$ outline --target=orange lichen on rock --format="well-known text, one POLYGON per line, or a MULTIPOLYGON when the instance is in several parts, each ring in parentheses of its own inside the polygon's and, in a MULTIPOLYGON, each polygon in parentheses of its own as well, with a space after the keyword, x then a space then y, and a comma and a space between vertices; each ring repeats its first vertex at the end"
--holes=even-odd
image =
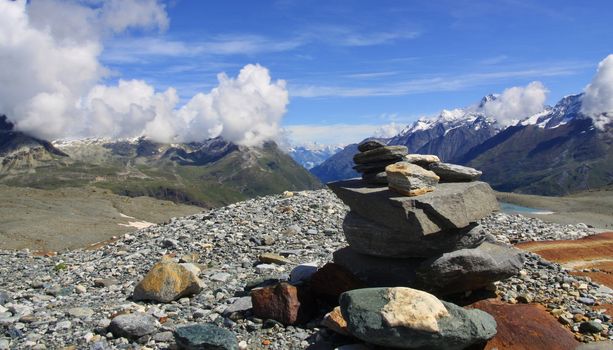
POLYGON ((194 264, 178 264, 167 258, 156 263, 135 288, 133 295, 133 300, 150 300, 162 302, 170 302, 179 298, 199 293, 203 288, 201 280, 196 276, 194 272, 199 270, 194 264))

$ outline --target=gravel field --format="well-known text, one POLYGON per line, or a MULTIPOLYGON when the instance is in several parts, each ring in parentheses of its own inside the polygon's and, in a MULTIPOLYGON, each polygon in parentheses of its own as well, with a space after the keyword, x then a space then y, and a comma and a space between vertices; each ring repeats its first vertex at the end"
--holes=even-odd
MULTIPOLYGON (((166 349, 175 347, 172 332, 178 325, 211 322, 231 330, 246 349, 304 349, 315 343, 339 345, 356 341, 341 337, 320 326, 317 319, 302 327, 284 327, 278 323, 253 317, 245 298, 250 294, 245 287, 269 279, 284 280, 298 263, 316 263, 319 267, 332 260, 332 252, 346 245, 342 232, 342 221, 348 209, 328 190, 298 192, 291 196, 268 196, 242 202, 190 216, 171 220, 168 224, 149 227, 124 236, 96 250, 75 250, 52 256, 37 256, 26 250, 14 251, 0 250, 0 349, 19 348, 48 349, 74 348, 81 349, 128 349, 135 348, 166 349), (205 288, 199 295, 165 304, 131 301, 130 297, 136 285, 153 265, 168 253, 177 258, 189 254, 196 254, 205 288), (106 330, 112 316, 136 311, 148 313, 155 318, 156 333, 133 341, 115 337, 106 330), (261 264, 257 257, 264 252, 276 253, 287 257, 292 263, 284 265, 261 264)), ((579 325, 586 320, 602 326, 600 335, 577 335, 584 341, 613 338, 610 316, 602 312, 599 305, 613 302, 611 290, 593 283, 586 277, 574 277, 557 264, 544 261, 534 254, 528 254, 528 259, 520 275, 497 283, 497 292, 502 299, 511 303, 536 301, 543 304, 562 322, 579 334, 579 325)), ((537 219, 496 213, 482 220, 481 224, 500 241, 508 243, 523 241, 553 239, 576 239, 595 233, 584 225, 573 226, 545 223, 537 219)), ((330 310, 320 310, 321 315, 330 310)))

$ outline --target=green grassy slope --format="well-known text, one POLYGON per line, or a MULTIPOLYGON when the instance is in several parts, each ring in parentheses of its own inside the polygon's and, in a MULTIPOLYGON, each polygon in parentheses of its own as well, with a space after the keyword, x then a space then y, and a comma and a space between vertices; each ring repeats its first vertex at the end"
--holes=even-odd
POLYGON ((611 131, 601 132, 591 128, 590 120, 578 120, 552 129, 543 129, 536 126, 517 128, 512 135, 499 134, 489 141, 501 138, 499 143, 492 143, 491 147, 469 161, 468 165, 483 171, 482 179, 490 183, 498 191, 550 195, 562 195, 606 186, 613 183, 613 138, 611 131))
MULTIPOLYGON (((33 166, 15 167, 0 173, 0 183, 13 186, 47 189, 93 186, 110 190, 114 193, 133 197, 147 196, 206 207, 220 206, 256 196, 278 193, 288 190, 320 189, 321 185, 316 178, 285 154, 273 143, 269 143, 260 148, 230 147, 202 151, 199 145, 183 145, 180 150, 167 145, 155 145, 155 152, 142 152, 143 145, 114 143, 110 146, 102 143, 86 143, 60 147, 69 157, 52 156, 38 162, 33 166)), ((154 147, 148 142, 147 147, 154 147)))

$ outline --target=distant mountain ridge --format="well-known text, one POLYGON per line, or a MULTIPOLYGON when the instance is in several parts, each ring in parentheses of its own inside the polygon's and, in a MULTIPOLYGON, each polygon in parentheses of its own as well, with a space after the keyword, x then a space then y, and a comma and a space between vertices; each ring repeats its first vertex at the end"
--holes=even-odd
POLYGON ((486 116, 482 111, 482 107, 487 102, 497 98, 493 95, 488 95, 483 98, 478 106, 464 109, 444 110, 436 117, 428 119, 423 118, 411 124, 400 133, 389 140, 388 145, 406 145, 411 153, 428 154, 435 154, 444 161, 455 162, 473 147, 485 141, 499 132, 501 128, 495 120, 486 116))
MULTIPOLYGON (((389 145, 406 145, 410 153, 435 154, 445 161, 455 162, 473 147, 485 141, 500 131, 500 127, 495 120, 486 116, 480 111, 483 104, 496 98, 492 95, 485 96, 479 105, 463 109, 443 110, 436 118, 422 118, 410 124, 397 135, 388 139, 377 139, 389 145)), ((348 146, 321 164, 311 169, 312 173, 316 175, 322 182, 327 182, 360 176, 353 169, 353 156, 357 151, 357 143, 348 146)))
POLYGON ((483 173, 483 179, 487 181, 497 190, 547 195, 560 195, 607 186, 613 184, 613 131, 610 124, 603 131, 595 127, 591 118, 581 114, 581 102, 582 94, 563 97, 555 106, 513 125, 470 151, 461 159, 462 163, 481 169, 483 173))
MULTIPOLYGON (((406 145, 411 153, 436 154, 444 161, 472 166, 483 171, 482 179, 489 182, 496 190, 548 195, 560 195, 613 184, 613 132, 610 124, 602 130, 595 127, 592 120, 581 112, 582 94, 565 96, 553 107, 547 107, 542 111, 505 128, 483 113, 483 104, 497 98, 492 95, 485 96, 478 106, 463 109, 445 110, 435 118, 423 118, 409 125, 401 132, 387 141, 388 145, 406 145)), ((316 175, 325 182, 358 176, 347 171, 353 164, 352 157, 357 151, 357 147, 353 145, 311 170, 316 175)))
POLYGON ((32 137, 22 132, 14 130, 14 125, 4 115, 0 115, 0 173, 12 171, 18 171, 18 169, 30 169, 50 160, 67 157, 67 155, 55 147, 49 142, 32 137))
POLYGON ((159 144, 143 138, 124 140, 96 139, 60 140, 52 143, 36 139, 12 130, 12 125, 5 119, 0 119, 0 184, 47 189, 70 187, 94 186, 109 189, 118 194, 132 196, 147 196, 207 207, 223 205, 257 196, 278 193, 288 190, 320 189, 322 183, 278 148, 275 143, 269 142, 259 147, 248 147, 237 145, 219 138, 185 144, 159 144))
POLYGON ((343 149, 343 147, 339 146, 323 146, 316 145, 312 146, 295 146, 290 148, 287 153, 291 157, 297 162, 307 169, 309 170, 325 161, 327 159, 343 149))
POLYGON ((310 169, 310 172, 319 178, 324 183, 337 180, 358 177, 359 175, 353 168, 354 164, 353 161, 353 157, 358 151, 358 143, 348 145, 338 152, 320 164, 310 169))

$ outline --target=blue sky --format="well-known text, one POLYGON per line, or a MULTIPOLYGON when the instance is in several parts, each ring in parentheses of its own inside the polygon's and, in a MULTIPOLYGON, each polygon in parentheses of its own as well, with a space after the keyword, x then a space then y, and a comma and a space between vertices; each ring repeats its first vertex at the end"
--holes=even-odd
POLYGON ((442 109, 471 105, 488 93, 499 93, 512 86, 524 86, 533 81, 541 81, 549 91, 547 102, 554 103, 564 95, 581 92, 594 76, 598 62, 613 52, 613 2, 605 0, 588 1, 451 1, 230 1, 173 0, 165 3, 169 24, 165 30, 131 30, 105 40, 101 61, 112 73, 108 82, 124 79, 142 79, 160 91, 175 86, 182 101, 187 102, 196 92, 207 92, 218 84, 216 75, 222 71, 233 77, 247 64, 257 63, 269 69, 272 78, 286 80, 290 101, 282 126, 298 129, 323 143, 342 142, 370 133, 379 125, 390 123, 406 124, 423 115, 433 115, 442 109), (347 125, 342 133, 337 132, 342 125, 347 125))

